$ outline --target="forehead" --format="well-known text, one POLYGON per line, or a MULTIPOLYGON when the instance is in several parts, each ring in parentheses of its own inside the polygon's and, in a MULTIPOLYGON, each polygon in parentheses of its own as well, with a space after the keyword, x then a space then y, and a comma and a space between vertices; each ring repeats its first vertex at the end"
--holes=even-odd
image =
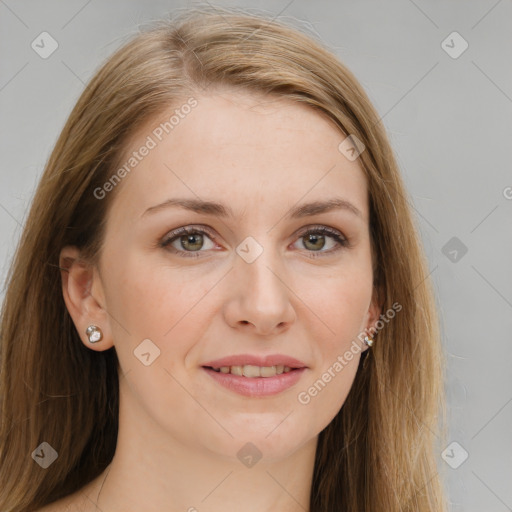
POLYGON ((130 158, 138 160, 122 181, 117 202, 120 207, 131 205, 130 212, 141 214, 147 208, 170 197, 184 197, 217 200, 230 204, 235 211, 245 209, 252 205, 272 209, 296 203, 301 199, 316 200, 335 195, 346 197, 360 209, 367 219, 366 178, 358 162, 349 160, 337 149, 345 136, 334 122, 312 108, 285 98, 232 90, 218 90, 213 93, 186 98, 158 114, 137 130, 128 143, 120 165, 126 164, 130 158), (140 155, 144 146, 151 147, 140 155))

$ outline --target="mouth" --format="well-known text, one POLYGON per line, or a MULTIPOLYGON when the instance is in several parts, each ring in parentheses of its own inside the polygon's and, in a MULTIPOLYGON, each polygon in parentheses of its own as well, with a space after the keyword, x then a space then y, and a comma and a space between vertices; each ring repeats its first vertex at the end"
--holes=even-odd
POLYGON ((223 366, 219 367, 209 366, 201 366, 205 372, 215 383, 228 390, 242 396, 254 398, 264 398, 279 394, 297 385, 303 374, 307 369, 306 367, 294 368, 289 366, 281 365, 269 366, 263 367, 251 365, 239 365, 235 366, 223 366))
POLYGON ((288 373, 300 369, 284 365, 264 366, 246 365, 238 365, 234 366, 220 366, 222 367, 202 366, 207 369, 212 370, 218 373, 235 375, 250 378, 269 378, 286 373, 288 373))

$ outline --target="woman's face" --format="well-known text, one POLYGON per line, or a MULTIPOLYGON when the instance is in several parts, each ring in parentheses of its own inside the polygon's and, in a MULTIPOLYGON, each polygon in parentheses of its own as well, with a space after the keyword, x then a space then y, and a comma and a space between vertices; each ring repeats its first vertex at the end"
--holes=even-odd
MULTIPOLYGON (((309 108, 286 100, 227 90, 194 97, 198 104, 191 108, 174 107, 142 128, 132 140, 121 165, 137 152, 137 162, 120 182, 107 221, 105 243, 91 293, 108 313, 104 318, 105 343, 93 346, 99 351, 114 343, 124 377, 120 380, 126 415, 123 420, 148 425, 156 432, 193 449, 234 458, 245 443, 251 442, 267 460, 282 458, 315 439, 341 408, 353 383, 363 345, 356 337, 376 320, 379 313, 372 304, 372 272, 366 180, 357 160, 352 161, 337 149, 345 138, 331 122, 309 108), (260 374, 259 366, 303 367, 272 377, 248 377, 235 373, 260 374), (304 205, 344 200, 353 207, 323 209, 304 205), (177 108, 181 114, 167 133, 159 124, 168 120, 177 108), (230 374, 206 368, 212 361, 238 356, 236 360, 216 363, 230 374), (175 231, 187 226, 189 234, 175 231), (349 350, 352 360, 343 356, 349 350)), ((262 373, 272 375, 276 370, 266 367, 262 373)))

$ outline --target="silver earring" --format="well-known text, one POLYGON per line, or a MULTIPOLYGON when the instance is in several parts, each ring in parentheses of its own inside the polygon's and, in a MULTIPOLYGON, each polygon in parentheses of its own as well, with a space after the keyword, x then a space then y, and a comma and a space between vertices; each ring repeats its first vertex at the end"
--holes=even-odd
POLYGON ((89 325, 85 331, 90 343, 95 343, 99 341, 104 337, 100 328, 94 325, 89 325))
POLYGON ((364 343, 370 347, 373 345, 373 340, 374 342, 373 338, 369 338, 368 336, 365 336, 364 341, 364 343))

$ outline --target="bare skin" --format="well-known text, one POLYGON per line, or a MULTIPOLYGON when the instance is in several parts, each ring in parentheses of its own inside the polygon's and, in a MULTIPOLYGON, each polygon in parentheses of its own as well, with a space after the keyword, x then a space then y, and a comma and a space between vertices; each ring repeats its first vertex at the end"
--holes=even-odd
MULTIPOLYGON (((119 184, 108 218, 105 242, 98 269, 78 264, 76 247, 65 247, 61 253, 61 267, 68 258, 76 260, 62 275, 64 300, 86 348, 101 351, 115 346, 121 367, 119 435, 114 460, 102 475, 73 495, 41 510, 48 512, 71 510, 114 512, 208 511, 218 512, 226 510, 300 512, 308 509, 318 435, 340 410, 350 390, 364 346, 333 377, 332 366, 352 345, 360 333, 374 325, 380 313, 373 296, 368 204, 366 178, 357 160, 349 161, 337 148, 345 136, 328 120, 308 107, 286 100, 223 89, 195 97, 199 104, 168 133, 119 184), (291 355, 308 366, 295 385, 273 396, 247 397, 219 385, 203 367, 206 361, 234 354, 277 354, 291 355), (232 219, 173 207, 146 210, 171 198, 190 198, 221 202, 234 211, 232 219), (336 198, 347 200, 359 211, 358 215, 346 207, 291 220, 286 214, 293 206, 336 198), (249 264, 235 249, 249 236, 264 250, 249 264), (147 338, 161 353, 147 367, 133 352, 147 338), (307 404, 299 402, 299 393, 306 391, 331 367, 331 379, 307 404), (164 248, 158 243, 182 225, 208 229, 206 234, 180 235, 164 248), (262 458, 250 468, 236 455, 247 442, 256 447, 262 458), (318 238, 306 235, 306 230, 325 226, 338 231, 350 244, 344 247, 331 235, 312 230, 318 238), (91 345, 84 331, 92 324, 102 327, 103 340, 91 345)), ((158 124, 171 116, 164 112, 132 137, 126 155, 141 147, 158 124)))

